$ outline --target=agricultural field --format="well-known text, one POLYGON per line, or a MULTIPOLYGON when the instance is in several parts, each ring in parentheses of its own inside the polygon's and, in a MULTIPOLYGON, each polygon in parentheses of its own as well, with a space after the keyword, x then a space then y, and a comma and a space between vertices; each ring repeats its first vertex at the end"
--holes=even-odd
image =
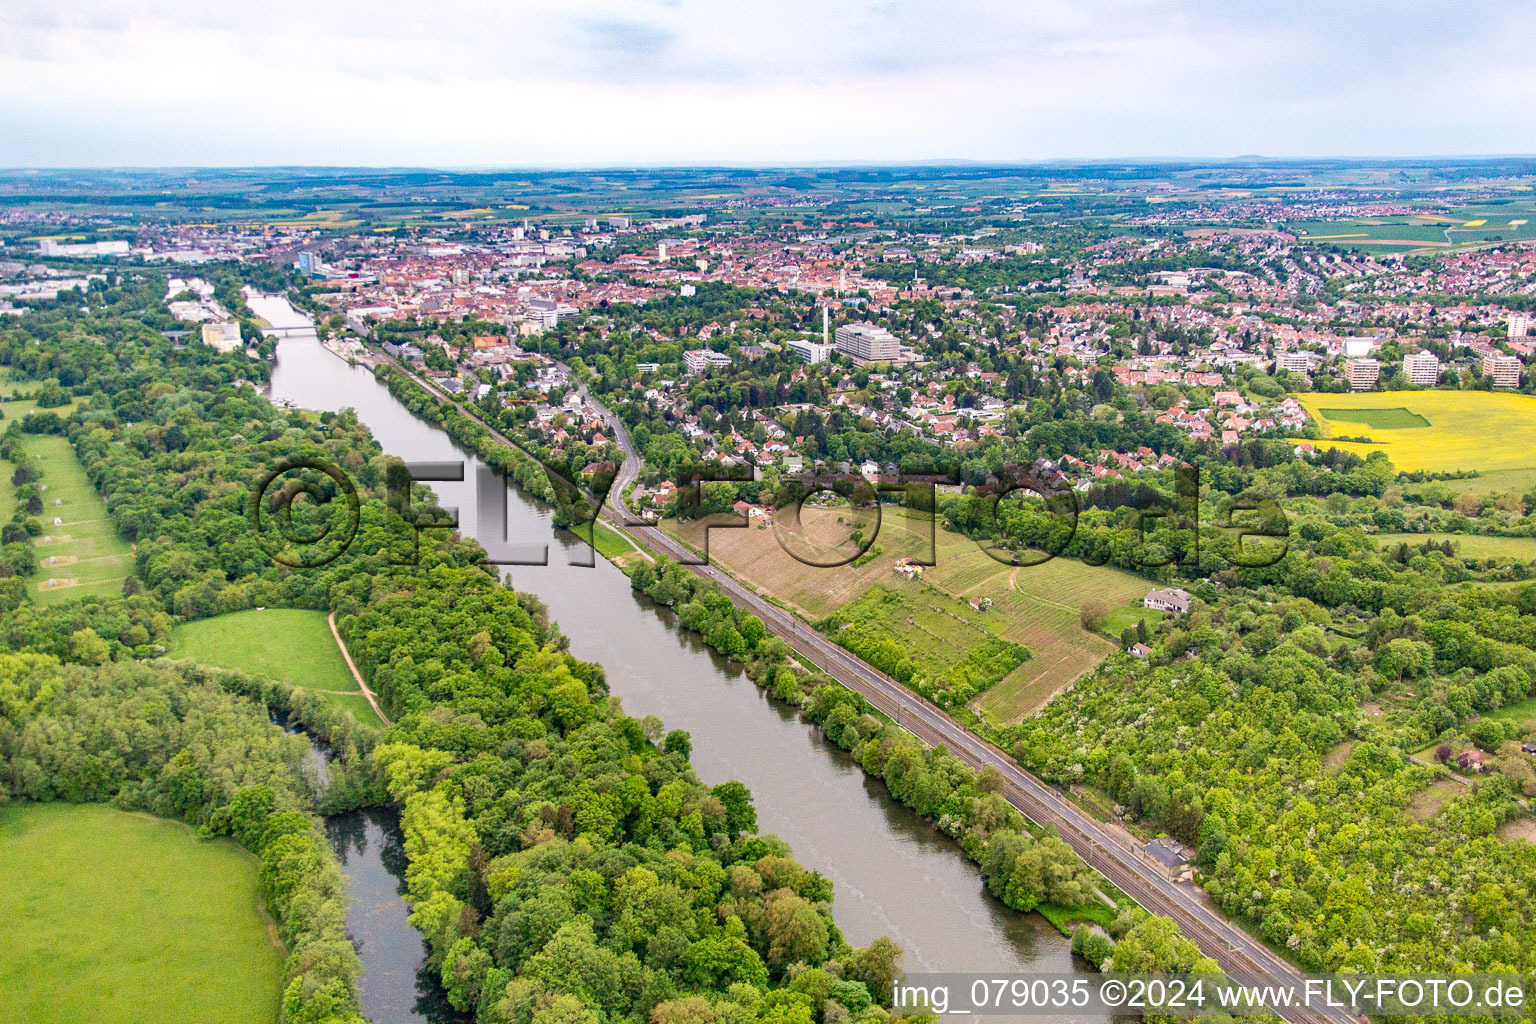
POLYGON ((957 703, 965 703, 1009 674, 1031 656, 1026 646, 1001 638, 1004 623, 990 616, 990 607, 979 609, 939 588, 917 580, 901 580, 889 585, 876 585, 823 622, 823 630, 839 644, 859 655, 862 659, 902 681, 926 680, 933 684, 935 695, 943 694, 957 703))
POLYGON ((1375 451, 1384 451, 1399 471, 1486 472, 1536 468, 1536 397, 1505 392, 1461 391, 1365 392, 1346 395, 1303 393, 1295 396, 1322 428, 1326 445, 1353 452, 1363 458, 1375 451), (1405 423, 1404 413, 1427 421, 1425 426, 1375 426, 1364 423, 1359 417, 1381 414, 1384 422, 1405 423), (1369 437, 1373 443, 1325 440, 1339 435, 1369 437), (1328 410, 1346 409, 1345 419, 1336 420, 1328 416, 1328 410))
POLYGON ((1493 242, 1536 239, 1536 208, 1528 197, 1505 203, 1476 206, 1435 213, 1387 217, 1360 217, 1342 220, 1293 222, 1283 227, 1302 241, 1333 247, 1355 249, 1373 253, 1424 251, 1493 242))
POLYGON ((131 546, 119 537, 105 506, 87 478, 66 438, 55 435, 27 436, 24 448, 42 462, 43 534, 33 539, 39 566, 33 587, 42 603, 56 603, 87 596, 111 596, 120 592, 123 580, 133 571, 131 546))
POLYGON ((229 840, 201 841, 187 825, 91 803, 0 806, 0 864, 5 864, 5 884, 0 887, 0 920, 5 921, 5 942, 0 945, 0 1019, 10 1024, 56 1024, 70 1020, 99 1024, 203 1024, 271 1024, 278 1016, 285 954, 258 899, 256 859, 229 840))
POLYGON ((1378 547, 1383 549, 1394 548, 1401 543, 1407 543, 1411 550, 1420 546, 1427 540, 1439 543, 1449 540, 1459 556, 1467 558, 1488 559, 1504 559, 1517 562, 1525 562, 1536 560, 1536 538, 1524 537, 1498 537, 1458 534, 1434 534, 1392 533, 1377 535, 1378 547))
POLYGON ((1374 428, 1388 430, 1412 429, 1430 426, 1429 420, 1405 408, 1343 408, 1323 407, 1318 411, 1329 420, 1335 422, 1361 423, 1374 428))
POLYGON ((290 681, 294 685, 322 694, 328 702, 349 710, 358 721, 369 725, 379 721, 351 674, 328 625, 326 613, 312 610, 271 608, 240 611, 176 625, 167 656, 247 673, 254 676, 290 681))
POLYGON ((931 571, 932 583, 961 598, 989 598, 994 602, 988 614, 1004 620, 1002 635, 1026 645, 1034 656, 973 703, 985 717, 998 722, 1014 722, 1035 712, 1075 679, 1098 665, 1105 657, 1119 649, 1118 643, 1082 628, 1080 616, 1084 606, 1100 604, 1110 612, 1103 629, 1117 636, 1121 628, 1147 615, 1150 626, 1153 615, 1141 608, 1141 600, 1153 585, 1141 577, 1109 566, 1091 566, 1069 559, 1054 559, 1039 565, 1012 567, 979 552, 941 563, 931 571))
MULTIPOLYGON (((886 507, 871 550, 880 553, 865 564, 823 569, 803 564, 782 549, 771 528, 715 529, 709 535, 710 560, 813 623, 851 605, 876 585, 903 594, 910 583, 894 571, 897 559, 907 557, 936 563, 922 572, 922 585, 956 600, 960 614, 986 624, 987 633, 1028 648, 1032 656, 982 693, 971 703, 980 713, 997 722, 1014 722, 1035 712, 1070 683, 1119 648, 1116 641, 1081 628, 1080 612, 1088 604, 1100 604, 1110 613, 1102 629, 1114 636, 1144 615, 1139 602, 1152 585, 1140 576, 1110 567, 1094 567, 1064 558, 1030 566, 1013 566, 994 560, 969 539, 924 516, 886 507), (992 600, 989 610, 978 614, 962 603, 974 598, 992 600)), ((805 532, 815 550, 849 557, 858 547, 848 541, 849 525, 837 523, 838 512, 807 508, 801 517, 805 532)), ((702 550, 703 524, 668 519, 662 527, 702 550)))

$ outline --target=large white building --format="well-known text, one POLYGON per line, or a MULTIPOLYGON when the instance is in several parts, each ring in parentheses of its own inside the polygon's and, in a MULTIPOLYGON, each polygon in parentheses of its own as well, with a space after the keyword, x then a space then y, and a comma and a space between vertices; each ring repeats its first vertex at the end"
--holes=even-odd
POLYGON ((802 339, 794 339, 786 342, 786 348, 797 355, 803 362, 810 364, 817 364, 825 361, 830 355, 833 350, 833 346, 802 339))
POLYGON ((729 356, 706 349, 686 351, 683 356, 686 369, 691 374, 700 373, 712 366, 731 366, 731 360, 729 356))
POLYGON ((1523 338, 1528 336, 1532 322, 1532 315, 1528 313, 1510 313, 1508 324, 1508 338, 1523 338))
POLYGON ((1484 358, 1482 368, 1483 374, 1491 379, 1493 387, 1503 389, 1516 389, 1519 385, 1522 363, 1517 357, 1495 353, 1489 353, 1484 358))
POLYGON ((1280 353, 1276 358, 1277 370, 1310 375, 1313 369, 1315 357, 1312 353, 1298 350, 1280 353))
POLYGON ((91 243, 61 244, 56 239, 42 239, 39 243, 39 254, 43 256, 68 257, 110 256, 127 255, 130 250, 129 243, 125 240, 100 241, 91 243))
POLYGON ((1409 354, 1403 360, 1403 371, 1412 385, 1433 386, 1439 381, 1440 361, 1432 352, 1420 351, 1409 354))
POLYGON ((854 323, 838 327, 835 334, 835 347, 838 352, 848 355, 857 362, 892 362, 900 358, 900 345, 898 339, 885 329, 869 323, 854 323))

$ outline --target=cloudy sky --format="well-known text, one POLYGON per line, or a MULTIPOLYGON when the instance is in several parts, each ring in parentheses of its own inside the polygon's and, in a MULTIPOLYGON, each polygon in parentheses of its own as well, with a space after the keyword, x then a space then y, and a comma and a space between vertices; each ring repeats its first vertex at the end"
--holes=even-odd
POLYGON ((1536 153, 1536 4, 1523 0, 826 0, 0 0, 0 166, 336 164, 531 166, 962 159, 1022 161, 1095 158, 1536 153))

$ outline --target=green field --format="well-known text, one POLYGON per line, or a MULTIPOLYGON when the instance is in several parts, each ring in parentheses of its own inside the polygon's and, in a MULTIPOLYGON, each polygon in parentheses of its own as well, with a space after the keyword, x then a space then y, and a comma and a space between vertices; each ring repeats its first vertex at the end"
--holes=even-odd
POLYGON ((622 567, 633 561, 652 559, 625 535, 609 526, 600 519, 594 522, 593 539, 597 552, 604 557, 622 567))
MULTIPOLYGON (((0 365, 0 397, 7 398, 17 391, 28 392, 35 392, 40 382, 16 378, 12 367, 0 365)), ((36 403, 31 398, 19 401, 0 401, 0 413, 4 413, 1 422, 21 419, 31 412, 36 411, 36 403)), ((67 416, 73 408, 73 401, 71 404, 49 410, 57 413, 61 418, 67 416)))
POLYGON ((326 613, 313 610, 272 608, 240 611, 176 625, 167 656, 280 680, 321 693, 330 702, 351 711, 357 720, 368 725, 379 721, 350 673, 328 625, 326 613))
POLYGON ((890 585, 870 587, 861 597, 826 620, 826 633, 843 646, 895 677, 906 678, 898 667, 903 661, 910 665, 915 677, 934 681, 942 690, 959 692, 965 701, 992 686, 1026 661, 1030 654, 1024 646, 1000 637, 1005 621, 920 581, 893 581, 890 585))
POLYGON ((120 593, 123 580, 133 571, 131 546, 118 536, 106 508, 79 464, 67 439, 56 435, 26 437, 25 449, 41 461, 43 468, 43 533, 33 541, 38 563, 35 585, 38 598, 47 604, 88 596, 110 596, 120 593))
POLYGON ((1484 472, 1476 477, 1454 481, 1452 486, 1468 493, 1483 495, 1508 493, 1524 494, 1536 488, 1536 468, 1527 468, 1484 472))
MULTIPOLYGON (((4 473, 0 485, 0 522, 8 522, 15 507, 13 488, 10 484, 11 475, 15 469, 15 465, 0 459, 0 473, 4 473)), ((9 425, 9 421, 20 420, 36 408, 34 401, 29 399, 21 401, 0 401, 0 431, 9 425)), ((8 396, 17 390, 32 390, 36 385, 31 381, 16 381, 12 367, 0 365, 0 397, 8 396)), ((62 416, 68 413, 71 407, 67 406, 53 410, 62 416)))
POLYGON ((1372 427, 1383 429, 1409 429, 1431 426, 1430 421, 1404 407, 1389 408, 1319 408, 1318 412, 1329 420, 1362 423, 1372 427))
POLYGON ((1523 725, 1527 722, 1536 720, 1536 698, 1530 698, 1491 711, 1483 712, 1480 717, 1506 722, 1513 722, 1519 725, 1523 725))
POLYGON ((1118 635, 1120 628, 1146 616, 1150 625, 1156 620, 1140 604, 1151 585, 1145 578, 1108 566, 1093 566, 1062 557, 1037 565, 1013 567, 977 552, 939 564, 929 573, 935 584, 962 597, 990 597, 995 604, 989 613, 1005 621, 1004 635, 1028 645, 1034 656, 975 701, 975 708, 988 718, 1000 722, 1015 721, 1036 712, 1066 686, 1119 648, 1117 643, 1081 628, 1080 609, 1093 602, 1109 608, 1109 618, 1102 630, 1118 635))
POLYGON ((1465 558, 1490 559, 1506 559, 1522 562, 1536 560, 1536 538, 1522 537, 1497 537, 1457 534, 1433 534, 1393 533, 1377 535, 1378 547, 1382 549, 1394 548, 1401 543, 1407 543, 1411 550, 1421 546, 1428 540, 1439 544, 1450 540, 1458 556, 1465 558))
POLYGON ((0 947, 0 1020, 14 1024, 273 1024, 278 1016, 285 955, 258 900, 256 859, 230 841, 200 841, 186 825, 98 805, 47 804, 0 807, 0 864, 5 866, 0 905, 5 935, 0 947))

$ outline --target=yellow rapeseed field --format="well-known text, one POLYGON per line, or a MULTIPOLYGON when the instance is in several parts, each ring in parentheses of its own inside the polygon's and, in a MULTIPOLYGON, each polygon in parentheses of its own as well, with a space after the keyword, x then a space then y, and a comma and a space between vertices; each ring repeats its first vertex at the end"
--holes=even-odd
POLYGON ((1318 423, 1325 437, 1369 437, 1373 443, 1329 442, 1329 446, 1341 448, 1365 457, 1373 451, 1384 451, 1398 470, 1454 472, 1460 470, 1489 471, 1536 467, 1536 397, 1504 392, 1460 391, 1421 391, 1338 394, 1305 393, 1295 396, 1318 423), (1429 426, 1385 430, 1349 420, 1332 420, 1319 413, 1319 409, 1398 409, 1406 409, 1428 420, 1429 426))

